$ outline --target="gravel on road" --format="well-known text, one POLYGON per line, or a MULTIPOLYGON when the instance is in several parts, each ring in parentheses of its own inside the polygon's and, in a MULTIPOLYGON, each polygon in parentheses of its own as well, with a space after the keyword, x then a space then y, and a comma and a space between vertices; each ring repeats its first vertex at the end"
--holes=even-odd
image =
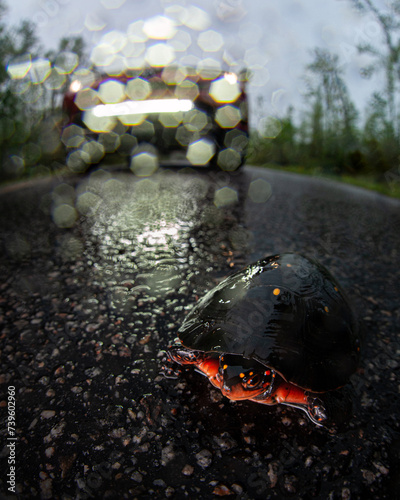
POLYGON ((165 169, 149 178, 138 178, 128 173, 99 170, 82 177, 56 178, 0 190, 1 281, 0 286, 0 406, 2 443, 0 489, 5 498, 79 499, 90 498, 188 498, 205 499, 225 496, 236 499, 297 498, 343 499, 400 497, 399 371, 400 293, 400 203, 383 196, 331 182, 247 166, 238 173, 165 169), (320 260, 342 284, 357 312, 364 337, 361 367, 333 403, 338 409, 343 400, 352 401, 352 409, 329 428, 318 428, 297 410, 282 406, 268 407, 249 402, 230 402, 209 384, 208 380, 188 367, 177 379, 164 377, 165 350, 192 304, 225 276, 262 257, 291 250, 320 260), (16 421, 14 442, 8 418, 14 410, 16 421))

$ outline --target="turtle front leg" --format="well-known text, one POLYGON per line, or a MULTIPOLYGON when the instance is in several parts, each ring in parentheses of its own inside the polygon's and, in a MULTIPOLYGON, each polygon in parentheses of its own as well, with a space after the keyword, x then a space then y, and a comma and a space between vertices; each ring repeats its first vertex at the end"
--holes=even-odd
POLYGON ((197 371, 206 376, 215 387, 220 388, 222 383, 221 378, 218 373, 219 371, 219 355, 214 356, 209 354, 207 355, 201 351, 187 349, 179 345, 173 345, 168 348, 167 353, 170 359, 175 362, 182 365, 194 365, 197 371))
POLYGON ((161 373, 167 378, 175 379, 178 378, 182 371, 182 368, 177 368, 175 363, 181 365, 192 364, 196 364, 201 356, 202 353, 194 351, 189 350, 177 343, 175 343, 168 347, 166 351, 167 358, 164 362, 161 373))

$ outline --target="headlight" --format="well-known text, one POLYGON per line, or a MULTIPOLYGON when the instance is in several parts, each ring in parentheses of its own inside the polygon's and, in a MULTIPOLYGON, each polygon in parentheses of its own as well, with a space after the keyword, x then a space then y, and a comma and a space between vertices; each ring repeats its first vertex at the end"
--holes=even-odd
POLYGON ((234 73, 230 72, 225 72, 224 75, 224 77, 228 82, 229 83, 233 85, 233 84, 237 83, 238 80, 238 76, 234 73))
POLYGON ((75 93, 79 91, 82 87, 82 83, 78 80, 73 80, 75 81, 72 81, 69 87, 69 89, 70 91, 75 93))

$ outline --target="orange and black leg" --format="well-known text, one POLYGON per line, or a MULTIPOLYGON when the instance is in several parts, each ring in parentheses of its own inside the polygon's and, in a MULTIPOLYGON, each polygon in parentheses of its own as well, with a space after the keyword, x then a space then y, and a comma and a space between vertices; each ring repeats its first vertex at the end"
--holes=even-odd
POLYGON ((321 400, 315 395, 290 383, 289 383, 280 377, 275 382, 274 390, 272 392, 265 400, 259 399, 254 399, 253 401, 269 405, 278 404, 283 404, 300 409, 306 412, 311 420, 318 425, 322 425, 327 418, 327 412, 321 400))

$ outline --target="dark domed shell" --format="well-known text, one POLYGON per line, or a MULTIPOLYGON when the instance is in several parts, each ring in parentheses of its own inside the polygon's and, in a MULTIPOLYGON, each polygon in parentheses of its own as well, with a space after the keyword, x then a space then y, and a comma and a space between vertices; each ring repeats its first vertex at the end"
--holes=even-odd
POLYGON ((259 361, 280 373, 286 380, 306 389, 317 392, 335 389, 345 384, 357 367, 359 347, 357 324, 351 309, 337 282, 321 264, 296 254, 282 254, 263 259, 228 277, 203 297, 190 312, 178 332, 179 338, 185 347, 202 351, 236 354, 259 361))

